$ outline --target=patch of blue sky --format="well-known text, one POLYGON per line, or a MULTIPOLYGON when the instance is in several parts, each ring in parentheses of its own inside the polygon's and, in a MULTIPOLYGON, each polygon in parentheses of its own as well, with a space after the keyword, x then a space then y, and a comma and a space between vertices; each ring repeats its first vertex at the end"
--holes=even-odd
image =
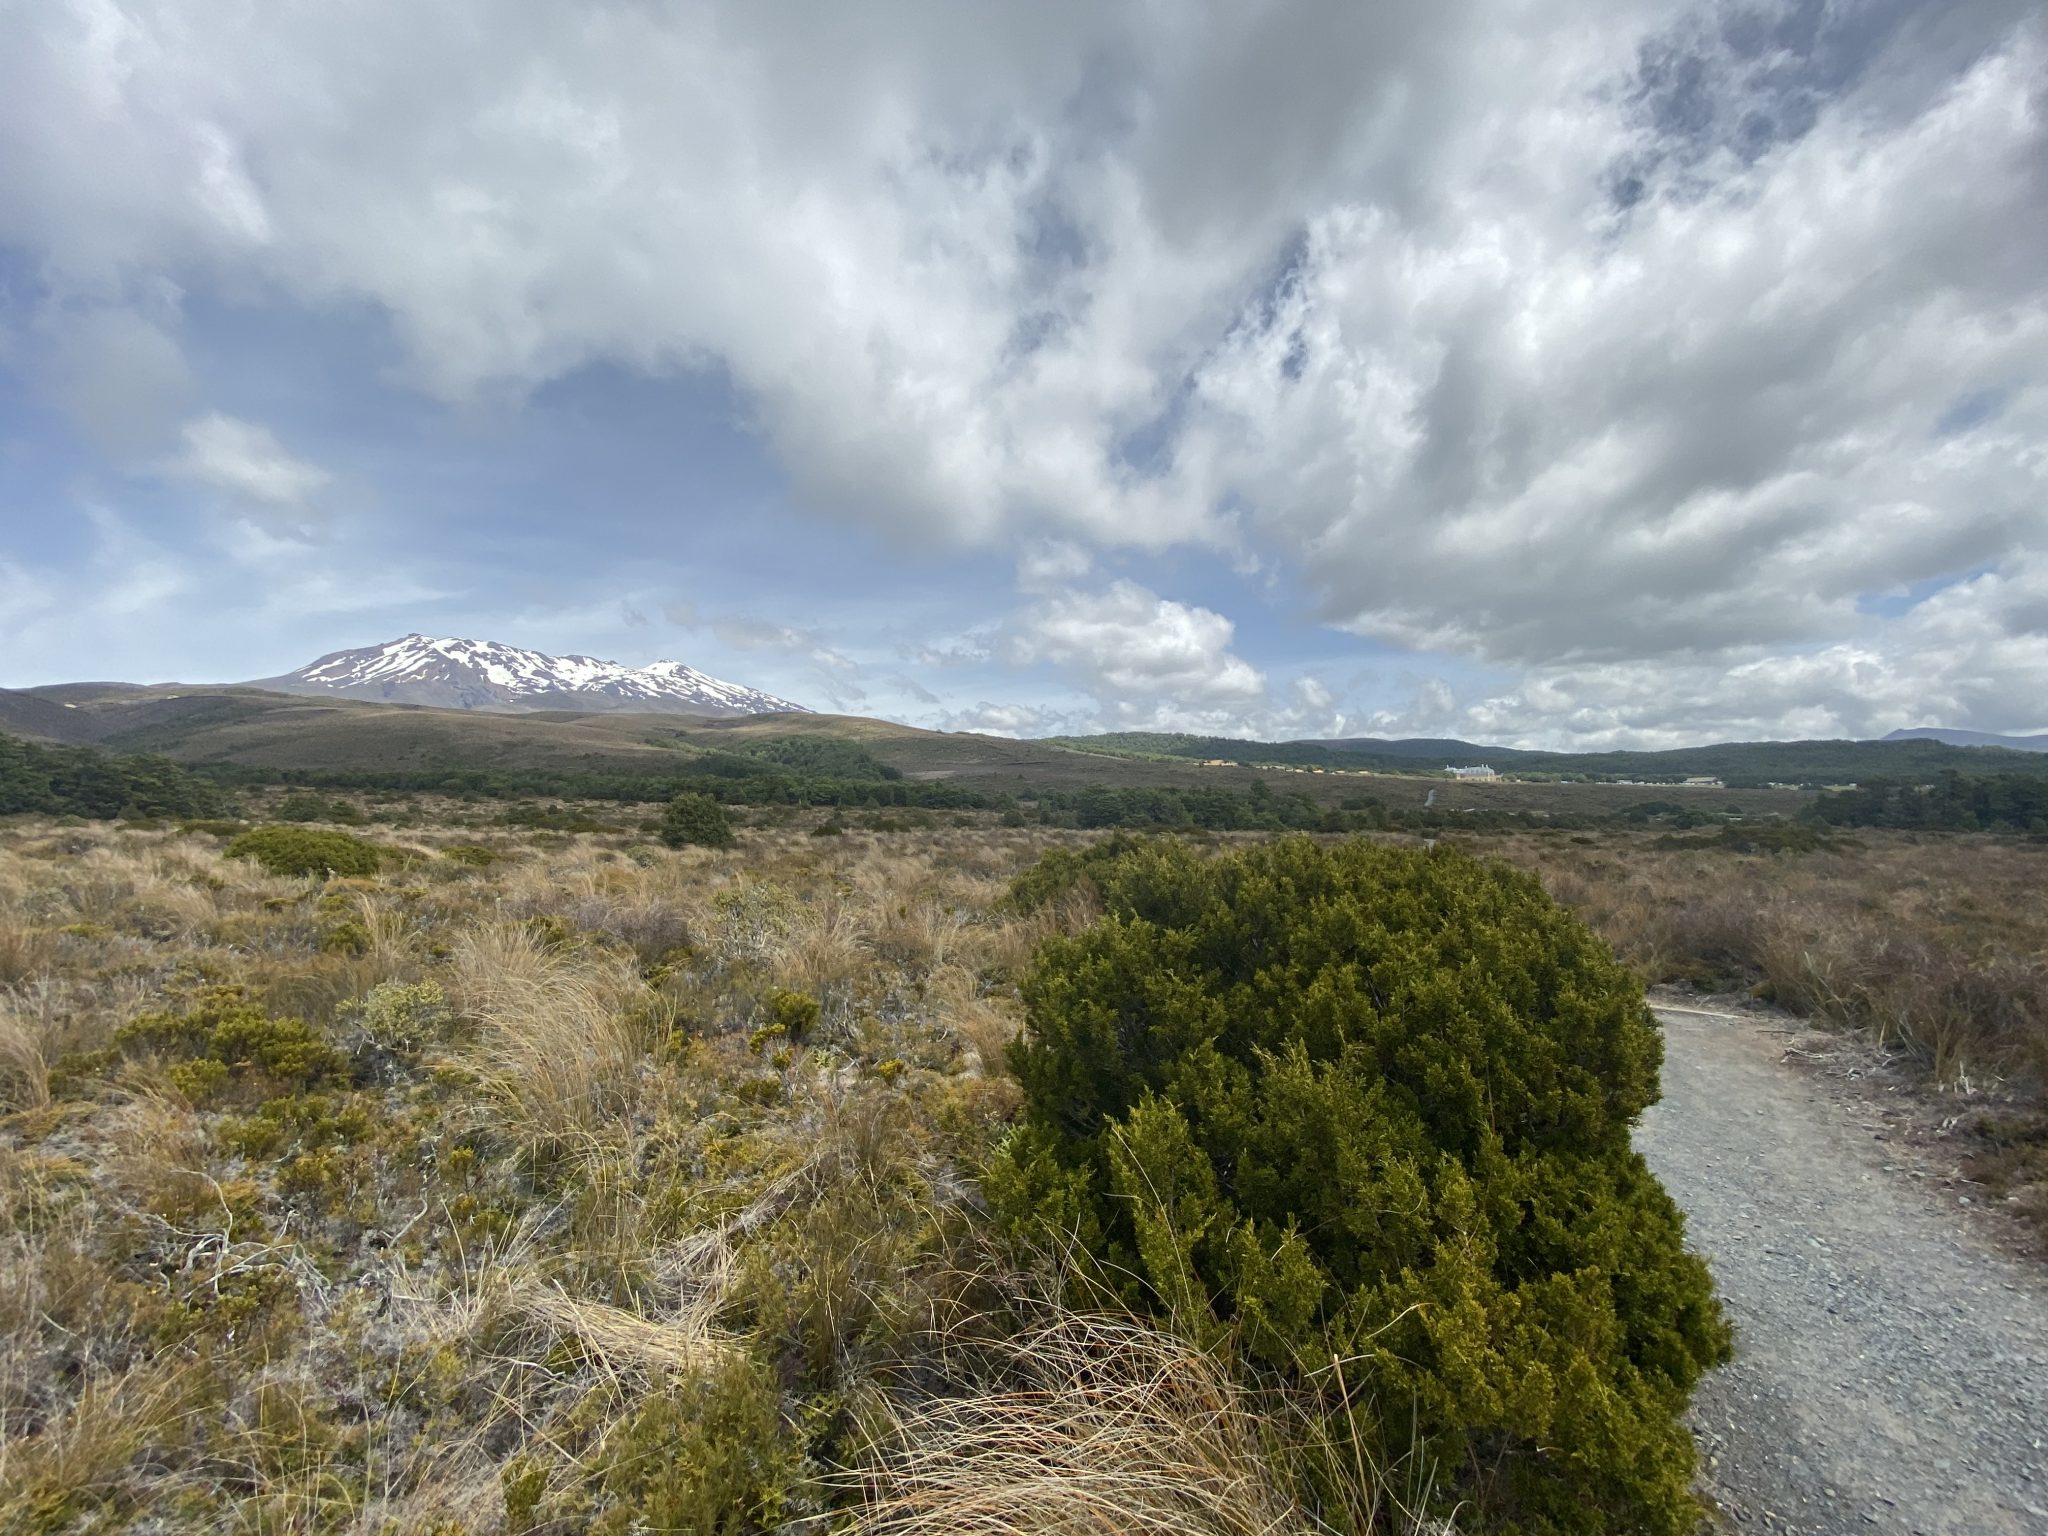
POLYGON ((2010 398, 2010 391, 2002 387, 1992 387, 1974 391, 1959 397, 1944 411, 1934 426, 1934 435, 1939 438, 1958 436, 1994 421, 2003 413, 2010 398))
POLYGON ((1903 616, 1941 591, 1986 574, 1993 567, 1981 566, 1967 571, 1922 579, 1888 591, 1861 594, 1857 600, 1857 611, 1863 614, 1884 619, 1895 619, 1903 616))

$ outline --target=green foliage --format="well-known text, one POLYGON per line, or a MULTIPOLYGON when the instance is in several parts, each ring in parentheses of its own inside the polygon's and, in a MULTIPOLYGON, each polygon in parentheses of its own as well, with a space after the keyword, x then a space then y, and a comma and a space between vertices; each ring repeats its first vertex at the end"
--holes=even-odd
POLYGON ((498 819, 502 825, 535 830, 545 830, 575 833, 600 833, 620 830, 616 824, 598 819, 578 810, 571 809, 558 804, 545 805, 522 803, 508 808, 498 819))
POLYGON ((1379 820, 1340 816, 1335 819, 1301 791, 1274 792, 1260 779, 1241 792, 1224 787, 1123 787, 1095 784, 1075 791, 1046 791, 1039 798, 1041 814, 1084 828, 1199 828, 1205 830, 1352 830, 1384 824, 1379 820))
POLYGON ((858 782, 883 782, 901 779, 900 771, 881 762, 865 748, 851 741, 821 736, 778 736, 754 739, 739 747, 734 755, 749 760, 748 769, 758 773, 758 763, 768 763, 801 775, 858 782))
POLYGON ((470 844, 456 844, 444 847, 440 850, 441 856, 449 861, 473 868, 486 868, 497 862, 500 856, 496 851, 486 846, 470 844))
POLYGON ((121 1028, 114 1037, 114 1048, 122 1054, 172 1057, 171 1079, 181 1091, 198 1103, 261 1099, 347 1083, 348 1059, 311 1026, 296 1018, 269 1016, 235 987, 220 987, 201 993, 185 1011, 144 1014, 121 1028))
POLYGON ((1267 742, 1167 733, 1130 732, 1050 740, 1083 752, 1115 757, 1206 760, 1404 773, 1440 769, 1448 762, 1484 760, 1503 772, 1536 776, 1674 783, 1691 776, 1714 776, 1734 787, 1779 783, 1814 785, 1887 779, 1926 784, 1947 772, 1985 772, 2048 779, 2048 754, 1984 747, 1957 747, 1930 740, 1749 742, 1664 750, 1579 753, 1521 750, 1450 740, 1354 740, 1267 742))
POLYGON ((273 813, 276 821, 297 823, 326 822, 347 825, 360 825, 366 819, 353 802, 338 798, 329 798, 301 790, 287 794, 273 813))
POLYGON ((439 984, 433 981, 407 983, 393 980, 377 984, 366 996, 346 1010, 368 1041, 380 1050, 405 1058, 415 1057, 423 1045, 446 1028, 453 1014, 439 984))
POLYGON ((677 1380, 648 1395, 634 1414, 607 1439, 600 1486, 612 1507, 590 1528, 599 1533, 653 1531, 682 1536, 739 1536, 780 1528, 785 1504, 802 1466, 780 1411, 780 1395, 772 1376, 749 1358, 739 1355, 694 1380, 677 1380))
POLYGON ((1120 833, 1076 851, 1056 848, 1046 852, 1038 861, 1018 874, 1012 881, 1003 902, 1008 910, 1021 913, 1036 911, 1069 892, 1080 889, 1097 898, 1101 893, 1095 877, 1143 845, 1138 839, 1120 833))
POLYGON ((883 765, 861 766, 859 778, 804 773, 765 758, 712 750, 682 760, 673 771, 657 775, 586 772, 549 769, 281 769, 230 763, 208 764, 206 774, 226 784, 275 784, 375 792, 435 793, 465 798, 520 799, 541 796, 642 804, 663 803, 682 791, 706 794, 724 804, 945 809, 986 809, 1002 798, 955 781, 906 782, 883 765))
POLYGON ((1656 1097, 1661 1042, 1636 984, 1596 938, 1525 875, 1456 854, 1290 839, 1206 862, 1175 841, 1136 843, 1080 865, 1107 914, 1093 930, 1045 944, 1023 986, 1029 1028, 1011 1054, 1027 1111, 985 1180, 992 1205, 1012 1231, 1082 1253, 1094 1280, 1203 1340, 1231 1340, 1253 1360, 1323 1392, 1332 1417, 1358 1418, 1382 1466, 1417 1447, 1435 1467, 1442 1492, 1499 1529, 1580 1533, 1691 1530, 1691 1442, 1677 1419, 1701 1370, 1724 1357, 1729 1343, 1704 1265, 1682 1249, 1682 1217, 1629 1144, 1629 1123, 1656 1097))
POLYGON ((1841 840, 1820 827, 1806 822, 1751 822, 1723 825, 1713 832, 1687 836, 1668 835, 1657 840, 1657 847, 1751 853, 1801 853, 1832 850, 1841 847, 1841 840))
POLYGON ((2014 775, 1967 777, 1952 771, 1941 774, 1932 784, 1879 780, 1822 796, 1812 809, 1816 820, 1829 825, 1946 831, 1999 830, 2048 833, 2048 780, 2014 775))
POLYGON ((0 814, 31 813, 109 818, 125 815, 143 817, 205 817, 219 815, 226 807, 226 798, 216 786, 194 777, 165 758, 145 755, 117 756, 86 747, 53 747, 0 734, 0 814))
POLYGON ((670 801, 662 817, 659 838, 668 847, 677 848, 692 845, 716 848, 730 847, 734 840, 730 823, 723 809, 715 800, 700 794, 684 793, 670 801))
POLYGON ((777 987, 770 990, 764 1000, 766 1014, 771 1025, 791 1040, 803 1040, 816 1025, 822 1012, 819 998, 805 992, 777 987))
POLYGON ((366 876, 375 874, 380 864, 380 849, 349 834, 288 826, 260 826, 236 836, 224 850, 227 857, 252 859, 270 874, 284 876, 366 876))
POLYGON ((232 837, 247 829, 247 823, 235 820, 202 818, 184 820, 179 823, 178 830, 182 835, 206 835, 222 837, 232 837))

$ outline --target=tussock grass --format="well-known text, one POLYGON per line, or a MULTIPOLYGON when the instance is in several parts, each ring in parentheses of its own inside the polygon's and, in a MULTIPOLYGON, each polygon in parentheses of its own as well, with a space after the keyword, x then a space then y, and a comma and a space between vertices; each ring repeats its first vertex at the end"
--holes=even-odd
MULTIPOLYGON (((807 825, 743 829, 736 849, 668 851, 635 834, 510 833, 484 808, 431 802, 406 808, 414 844, 370 879, 285 879, 221 855, 222 833, 0 824, 0 1529, 379 1531, 751 1530, 841 1519, 882 1530, 1404 1530, 1408 1482, 1311 1440, 1314 1421, 1223 1358, 1119 1318, 1064 1315, 990 1256, 974 1180, 1018 1104, 1002 1060, 1020 1017, 1014 985, 1037 943, 1093 920, 1085 890, 1027 915, 1000 901, 1010 876, 1076 834, 977 825, 811 838, 807 825), (218 988, 236 989, 276 1026, 268 1077, 115 1041, 142 1014, 179 1016, 218 988), (292 1018, 342 1069, 294 1078, 292 1018)), ((1913 864, 1886 844, 1788 859, 1530 840, 1517 846, 1647 974, 1725 973, 1929 1041, 1944 1007, 1968 1014, 1955 1071, 2019 1073, 2035 1038, 2031 964, 2041 951, 2025 853, 1913 864)))
POLYGON ((992 850, 973 829, 907 836, 751 835, 738 850, 668 852, 638 838, 479 830, 455 807, 372 879, 279 878, 220 854, 223 833, 0 828, 0 1526, 27 1530, 134 1525, 303 1531, 703 1528, 737 1532, 826 1511, 881 1372, 917 1358, 962 1317, 1002 1312, 979 1254, 971 1175, 1012 1103, 985 1075, 1007 1030, 1019 920, 992 910, 1005 881, 1044 841, 1027 833, 992 850), (122 1047, 119 1031, 142 1014, 174 1021, 225 990, 243 1000, 236 1044, 154 1023, 148 1049, 122 1047))
POLYGON ((1268 1426, 1247 1392, 1229 1379, 1213 1354, 1132 1320, 1070 1316, 1039 1326, 1004 1347, 1001 1389, 891 1403, 860 1529, 875 1536, 1020 1536, 1026 1533, 1137 1532, 1216 1536, 1292 1536, 1330 1529, 1294 1502, 1268 1454, 1268 1426))
POLYGON ((578 956, 565 953, 531 928, 499 922, 482 922, 458 936, 449 959, 450 996, 475 1027, 475 1058, 481 1080, 531 1139, 550 1143, 592 1135, 627 1109, 650 1041, 650 1021, 627 1014, 628 1000, 642 989, 632 968, 618 956, 578 956))
POLYGON ((2048 909, 2038 894, 2048 879, 2048 847, 2008 840, 1867 835, 1855 845, 1806 853, 1751 854, 1658 848, 1648 839, 1613 838, 1592 849, 1545 839, 1504 839, 1499 851, 1538 870, 1554 895, 1580 912, 1648 980, 1748 990, 1820 1022, 1866 1030, 1879 1042, 1912 1052, 1944 1084, 2014 1075, 2048 1092, 2048 909))
POLYGON ((1247 1385, 1216 1353, 1132 1317, 1039 1308, 1037 1321, 993 1346, 969 1345, 978 1384, 941 1393, 900 1392, 888 1398, 876 1424, 859 1530, 869 1536, 1029 1536, 1033 1533, 1140 1532, 1174 1536, 1317 1536, 1340 1531, 1441 1531, 1390 1498, 1391 1480, 1356 1450, 1305 1429, 1311 1418, 1276 1388, 1247 1385), (1340 1467, 1342 1493, 1316 1472, 1340 1467))

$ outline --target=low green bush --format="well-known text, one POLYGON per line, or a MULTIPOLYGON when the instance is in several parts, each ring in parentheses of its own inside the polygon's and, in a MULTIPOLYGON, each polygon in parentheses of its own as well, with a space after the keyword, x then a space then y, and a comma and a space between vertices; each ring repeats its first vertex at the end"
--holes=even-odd
POLYGON ((1800 853, 1838 850, 1842 845, 1842 839, 1821 826, 1805 822, 1758 822, 1725 825, 1712 832, 1687 836, 1667 835, 1656 840, 1655 846, 1664 849, 1694 849, 1746 853, 1800 853))
POLYGON ((298 1018, 270 1016, 235 987, 218 987, 198 995, 184 1011, 143 1014, 124 1026, 114 1035, 114 1049, 124 1056, 146 1055, 169 1059, 171 1083, 197 1104, 237 1100, 258 1101, 281 1095, 345 1085, 349 1079, 348 1059, 317 1030, 298 1018))
POLYGON ((724 807, 706 795, 686 793, 675 796, 666 807, 660 826, 659 837, 665 845, 676 848, 693 845, 715 848, 730 847, 735 839, 724 807))
POLYGON ((1044 944, 1022 986, 1028 1029, 1011 1054, 1026 1110, 984 1181, 992 1206, 1012 1234, 1077 1258, 1086 1281, 1312 1394, 1346 1443, 1383 1468, 1419 1452, 1463 1528, 1576 1533, 1691 1531, 1692 1444, 1679 1419, 1699 1373, 1727 1356, 1728 1336, 1704 1264, 1684 1249, 1682 1216, 1629 1143, 1630 1123, 1657 1095, 1662 1043, 1636 983, 1601 942, 1526 875, 1459 854, 1291 839, 1209 860, 1173 840, 1058 858, 1017 893, 1027 903, 1085 879, 1106 914, 1091 930, 1044 944))
POLYGON ((224 850, 227 857, 252 859, 270 874, 284 876, 366 876, 376 874, 382 854, 376 846, 345 833, 294 826, 261 826, 237 835, 224 850))

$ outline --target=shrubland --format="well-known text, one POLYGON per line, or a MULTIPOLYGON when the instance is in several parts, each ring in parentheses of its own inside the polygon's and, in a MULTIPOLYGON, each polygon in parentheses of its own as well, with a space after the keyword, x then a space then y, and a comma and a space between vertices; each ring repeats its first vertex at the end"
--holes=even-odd
MULTIPOLYGON (((1163 846, 917 806, 731 807, 734 847, 663 846, 658 822, 613 800, 564 800, 513 826, 502 801, 325 789, 344 820, 269 828, 371 845, 375 868, 279 873, 227 851, 249 823, 0 825, 0 1529, 519 1532, 818 1529, 1292 1531, 1388 1529, 1649 1529, 1681 1519, 1686 1445, 1671 1412, 1720 1335, 1667 1203, 1626 1152, 1626 1122, 1655 1085, 1655 1040, 1606 949, 1491 856, 1530 868, 1643 978, 1760 986, 1771 923, 1805 936, 1784 953, 1849 956, 1932 933, 1980 990, 2023 981, 2040 914, 2022 898, 2039 855, 2022 845, 1895 844, 1860 833, 1803 851, 1655 847, 1658 833, 1471 836, 1476 853, 1225 837, 1163 846), (1312 980, 1331 945, 1380 958, 1312 980)), ((2025 1021, 1961 1070, 2019 1075, 2025 1021)), ((261 822, 282 798, 248 786, 241 810, 261 822)))
MULTIPOLYGON (((1316 1253, 1328 1298, 1280 1298, 1294 1333, 1249 1328, 1240 1290, 1207 1317, 1164 1303, 1157 1269, 1128 1272, 1114 1233, 1092 1252, 1000 1195, 1017 1185, 1059 1025, 1043 1000, 1104 925, 1105 887, 1017 877, 1083 837, 983 823, 906 833, 742 826, 736 847, 666 849, 651 832, 508 829, 446 801, 375 833, 375 868, 281 873, 228 852, 250 829, 199 823, 188 831, 22 822, 0 832, 0 1200, 0 1528, 500 1532, 768 1530, 813 1517, 877 1529, 954 1530, 1004 1509, 1002 1529, 1063 1529, 1087 1507, 1127 1529, 1399 1529, 1467 1502, 1467 1524, 1542 1530, 1562 1505, 1517 1473, 1475 1474, 1474 1447, 1503 1452, 1559 1409, 1494 1403, 1505 1376, 1547 1352, 1565 1392, 1579 1373, 1617 1415, 1663 1413, 1654 1478, 1683 1480, 1684 1442, 1660 1389, 1624 1384, 1603 1345, 1544 1344, 1565 1294, 1482 1256, 1501 1175, 1484 1145, 1429 1150, 1447 1126, 1390 1120, 1387 1179, 1425 1201, 1410 1237, 1316 1253), (1361 1288, 1418 1286, 1398 1347, 1496 1351, 1472 1381, 1351 1359, 1339 1385, 1316 1357, 1326 1344, 1369 1353, 1361 1288), (1423 1320, 1456 1293, 1466 1324, 1423 1320), (1026 1011, 1034 1043, 1009 1062, 1026 1011)), ((1621 1073, 1600 1124, 1620 1127, 1654 1078, 1654 1052, 1622 991, 1601 1015, 1622 1055, 1579 1064, 1621 1073)), ((1246 1190, 1244 1218, 1282 1264, 1316 1212, 1246 1190)), ((1620 1518, 1640 1496, 1589 1464, 1577 1497, 1620 1518)), ((1640 1326, 1581 1276, 1584 1327, 1640 1326)), ((1476 865, 1449 854, 1424 862, 1492 887, 1476 865)), ((337 828, 295 822, 254 831, 353 839, 337 828)), ((1685 1347, 1660 1366, 1681 1396, 1685 1347)))
POLYGON ((890 1422, 897 1380, 1011 1306, 976 1216, 972 1176, 1016 1101, 998 1063, 1013 1019, 1008 980, 1052 919, 992 918, 991 907, 1034 840, 973 833, 910 842, 753 834, 745 850, 668 852, 650 838, 427 831, 390 845, 376 872, 273 874, 221 835, 26 823, 0 833, 0 1247, 0 1529, 748 1531, 863 1501, 845 1476, 890 1422))

